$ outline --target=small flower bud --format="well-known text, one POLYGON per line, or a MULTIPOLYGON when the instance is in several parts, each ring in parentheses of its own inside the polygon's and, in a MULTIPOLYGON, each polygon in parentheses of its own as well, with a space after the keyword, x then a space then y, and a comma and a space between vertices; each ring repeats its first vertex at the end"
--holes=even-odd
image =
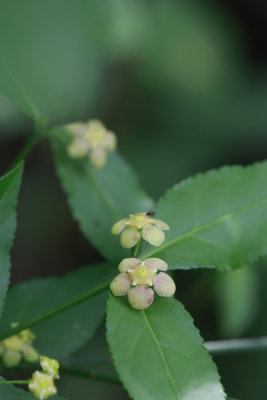
POLYGON ((29 329, 26 329, 22 331, 19 334, 19 335, 22 339, 24 342, 25 343, 29 344, 30 346, 36 338, 35 334, 29 329))
POLYGON ((59 377, 59 372, 58 374, 59 368, 59 363, 57 360, 44 356, 40 356, 40 363, 42 368, 47 374, 51 375, 54 379, 58 379, 59 377))
POLYGON ((17 366, 20 362, 22 357, 20 352, 16 350, 8 349, 4 352, 2 359, 3 364, 5 368, 12 368, 17 366))
POLYGON ((152 303, 154 298, 154 294, 153 290, 145 286, 139 286, 132 288, 128 291, 127 296, 128 294, 128 300, 132 308, 136 309, 137 310, 143 310, 149 307, 152 303))
POLYGON ((22 350, 23 358, 24 356, 25 361, 30 362, 35 362, 39 359, 39 355, 37 351, 30 345, 29 344, 25 344, 22 350))
POLYGON ((37 371, 33 373, 32 378, 29 382, 29 390, 33 392, 35 396, 41 400, 43 400, 57 393, 57 390, 55 386, 54 381, 52 376, 45 373, 43 372, 37 371))
POLYGON ((21 337, 18 336, 20 335, 13 335, 4 340, 3 343, 6 348, 9 349, 17 351, 21 351, 23 349, 24 343, 21 337))
POLYGON ((161 272, 155 277, 154 284, 154 288, 156 292, 159 296, 170 297, 175 293, 176 288, 175 284, 173 280, 168 274, 161 272))
POLYGON ((112 292, 115 296, 121 296, 126 295, 131 286, 131 280, 129 274, 125 273, 120 273, 120 274, 116 276, 113 280, 110 285, 110 288, 112 292))

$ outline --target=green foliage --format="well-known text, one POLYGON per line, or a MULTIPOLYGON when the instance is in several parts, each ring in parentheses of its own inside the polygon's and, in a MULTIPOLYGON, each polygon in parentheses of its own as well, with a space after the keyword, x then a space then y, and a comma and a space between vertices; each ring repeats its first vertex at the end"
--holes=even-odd
POLYGON ((202 340, 190 316, 179 302, 171 298, 157 298, 149 309, 141 312, 130 309, 126 299, 110 295, 107 312, 107 336, 115 366, 126 388, 134 399, 145 400, 179 399, 184 400, 205 400, 212 394, 212 400, 221 400, 225 398, 219 379, 216 368, 207 352, 202 345, 202 340))
POLYGON ((139 188, 135 175, 118 153, 109 154, 107 164, 104 168, 99 170, 91 166, 87 158, 80 161, 71 159, 66 152, 66 148, 69 138, 67 131, 62 130, 60 131, 53 131, 55 137, 52 140, 55 157, 57 172, 66 193, 68 197, 68 201, 75 219, 79 222, 80 228, 85 235, 96 247, 103 255, 109 259, 119 259, 128 255, 128 251, 122 249, 118 237, 111 235, 111 228, 114 223, 121 218, 127 217, 131 213, 150 210, 153 201, 139 188))
MULTIPOLYGON (((109 265, 101 264, 94 266, 86 267, 70 273, 62 277, 38 279, 19 284, 13 287, 7 296, 5 309, 1 321, 1 333, 7 330, 12 322, 23 322, 43 312, 69 300, 97 286, 109 281, 114 274, 114 269, 109 265)), ((101 294, 72 308, 54 316, 32 328, 37 337, 35 345, 40 354, 44 354, 57 359, 68 357, 72 353, 76 351, 82 346, 94 335, 95 331, 103 319, 105 311, 106 293, 101 294)))
POLYGON ((9 275, 10 265, 10 257, 9 255, 14 238, 16 227, 16 210, 18 194, 21 182, 23 165, 20 164, 0 179, 0 314, 2 311, 3 305, 6 294, 10 273, 9 275))
POLYGON ((258 271, 255 266, 244 266, 246 267, 236 270, 237 271, 226 272, 217 276, 215 287, 215 293, 218 310, 218 319, 220 331, 224 337, 239 337, 246 332, 256 317, 259 305, 259 296, 258 271))
MULTIPOLYGON (((27 392, 12 385, 8 384, 2 384, 0 383, 0 398, 4 400, 36 400, 36 398, 32 393, 27 391, 27 392)), ((57 396, 53 396, 49 398, 52 400, 66 400, 68 399, 64 398, 57 396)), ((4 380, 1 376, 0 378, 0 382, 4 380)))
POLYGON ((241 167, 226 167, 193 177, 182 182, 169 191, 161 198, 156 206, 158 217, 168 223, 171 229, 166 235, 166 240, 161 247, 155 249, 147 246, 142 253, 142 258, 157 257, 164 259, 173 269, 180 268, 214 267, 221 271, 235 269, 252 262, 261 256, 267 255, 267 162, 262 162, 245 168, 241 167))

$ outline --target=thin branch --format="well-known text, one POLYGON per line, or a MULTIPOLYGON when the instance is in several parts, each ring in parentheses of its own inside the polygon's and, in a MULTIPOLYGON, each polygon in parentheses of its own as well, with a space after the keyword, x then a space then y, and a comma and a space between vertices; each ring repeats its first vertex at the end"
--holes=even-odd
POLYGON ((8 169, 9 170, 13 169, 14 167, 28 155, 35 145, 39 140, 41 136, 38 131, 34 131, 27 139, 23 146, 22 147, 19 151, 15 158, 10 165, 8 169))
POLYGON ((24 384, 28 384, 29 382, 29 380, 12 380, 10 381, 0 381, 0 384, 22 384, 20 385, 24 384))
POLYGON ((208 350, 210 354, 217 355, 234 353, 249 352, 254 351, 267 350, 267 336, 263 337, 254 338, 234 339, 218 341, 205 342, 204 345, 208 350))
POLYGON ((44 312, 32 318, 25 322, 20 323, 20 324, 13 328, 8 329, 7 331, 0 334, 0 341, 1 341, 11 336, 20 332, 25 329, 31 328, 31 327, 52 317, 53 316, 58 314, 64 311, 74 307, 79 304, 101 293, 109 288, 109 282, 90 290, 78 296, 44 312))

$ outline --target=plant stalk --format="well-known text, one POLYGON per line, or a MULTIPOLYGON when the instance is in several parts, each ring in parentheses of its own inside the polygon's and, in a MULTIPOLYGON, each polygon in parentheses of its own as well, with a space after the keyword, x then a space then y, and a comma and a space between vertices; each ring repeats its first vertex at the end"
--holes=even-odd
POLYGON ((0 381, 0 384, 27 384, 30 382, 27 380, 13 380, 9 381, 0 381))
POLYGON ((254 351, 267 350, 267 336, 263 337, 254 338, 234 339, 218 341, 205 342, 204 345, 208 350, 210 354, 215 355, 249 352, 254 351))

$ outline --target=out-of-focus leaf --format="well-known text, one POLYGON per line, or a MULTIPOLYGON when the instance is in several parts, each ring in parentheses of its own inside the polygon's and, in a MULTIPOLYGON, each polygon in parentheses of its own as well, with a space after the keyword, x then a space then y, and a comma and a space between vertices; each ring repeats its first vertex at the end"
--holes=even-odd
POLYGON ((101 169, 97 169, 91 166, 87 158, 82 160, 74 160, 69 157, 66 150, 69 139, 69 135, 65 130, 60 131, 53 131, 55 136, 52 141, 55 157, 57 172, 68 198, 68 201, 74 217, 78 220, 81 230, 85 235, 98 249, 103 255, 109 259, 118 259, 129 254, 129 251, 122 249, 118 236, 111 236, 111 227, 118 220, 127 216, 132 213, 150 211, 153 202, 139 186, 136 178, 133 172, 118 153, 110 153, 108 156, 108 161, 105 167, 101 169))
MULTIPOLYGON (((2 384, 0 383, 0 398, 4 400, 36 400, 36 397, 31 392, 20 389, 10 384, 2 384)), ((60 397, 56 395, 49 398, 52 400, 66 400, 68 399, 60 397)), ((5 380, 1 376, 0 378, 0 382, 5 380)))
MULTIPOLYGON (((114 270, 110 265, 104 264, 100 264, 92 267, 86 267, 70 273, 63 277, 38 279, 18 284, 12 288, 7 297, 5 309, 1 321, 1 333, 7 330, 12 322, 23 322, 41 313, 67 301, 93 288, 109 282, 114 274, 114 270)), ((64 358, 76 351, 88 341, 94 334, 97 328, 103 319, 105 313, 106 293, 102 293, 97 296, 82 303, 70 309, 60 313, 37 325, 32 328, 37 338, 35 344, 38 351, 42 354, 57 358, 64 358)))
POLYGON ((247 266, 243 268, 235 271, 222 273, 217 278, 215 288, 215 294, 218 308, 219 326, 221 332, 223 336, 234 337, 238 337, 243 334, 248 329, 255 318, 256 318, 259 304, 258 289, 258 282, 257 278, 258 274, 258 270, 251 266, 247 266))
POLYGON ((172 400, 176 399, 183 400, 205 400, 209 398, 213 400, 221 400, 226 398, 220 383, 216 367, 208 353, 202 345, 202 340, 190 316, 179 302, 171 298, 157 298, 151 307, 144 311, 136 311, 131 309, 126 299, 110 295, 107 312, 107 336, 115 366, 124 385, 133 399, 140 400, 160 400, 165 399, 172 400))
POLYGON ((221 271, 235 269, 252 262, 267 253, 267 162, 261 162, 248 167, 225 167, 218 170, 213 170, 186 180, 177 185, 163 196, 155 207, 159 218, 163 220, 170 225, 170 230, 166 235, 166 240, 159 248, 153 248, 146 246, 142 253, 142 258, 157 257, 164 259, 173 269, 179 268, 214 267, 221 271))
POLYGON ((21 162, 20 164, 7 174, 0 178, 0 314, 1 314, 6 293, 9 281, 10 259, 10 255, 9 255, 14 238, 16 227, 16 212, 17 200, 21 182, 23 166, 21 162))

